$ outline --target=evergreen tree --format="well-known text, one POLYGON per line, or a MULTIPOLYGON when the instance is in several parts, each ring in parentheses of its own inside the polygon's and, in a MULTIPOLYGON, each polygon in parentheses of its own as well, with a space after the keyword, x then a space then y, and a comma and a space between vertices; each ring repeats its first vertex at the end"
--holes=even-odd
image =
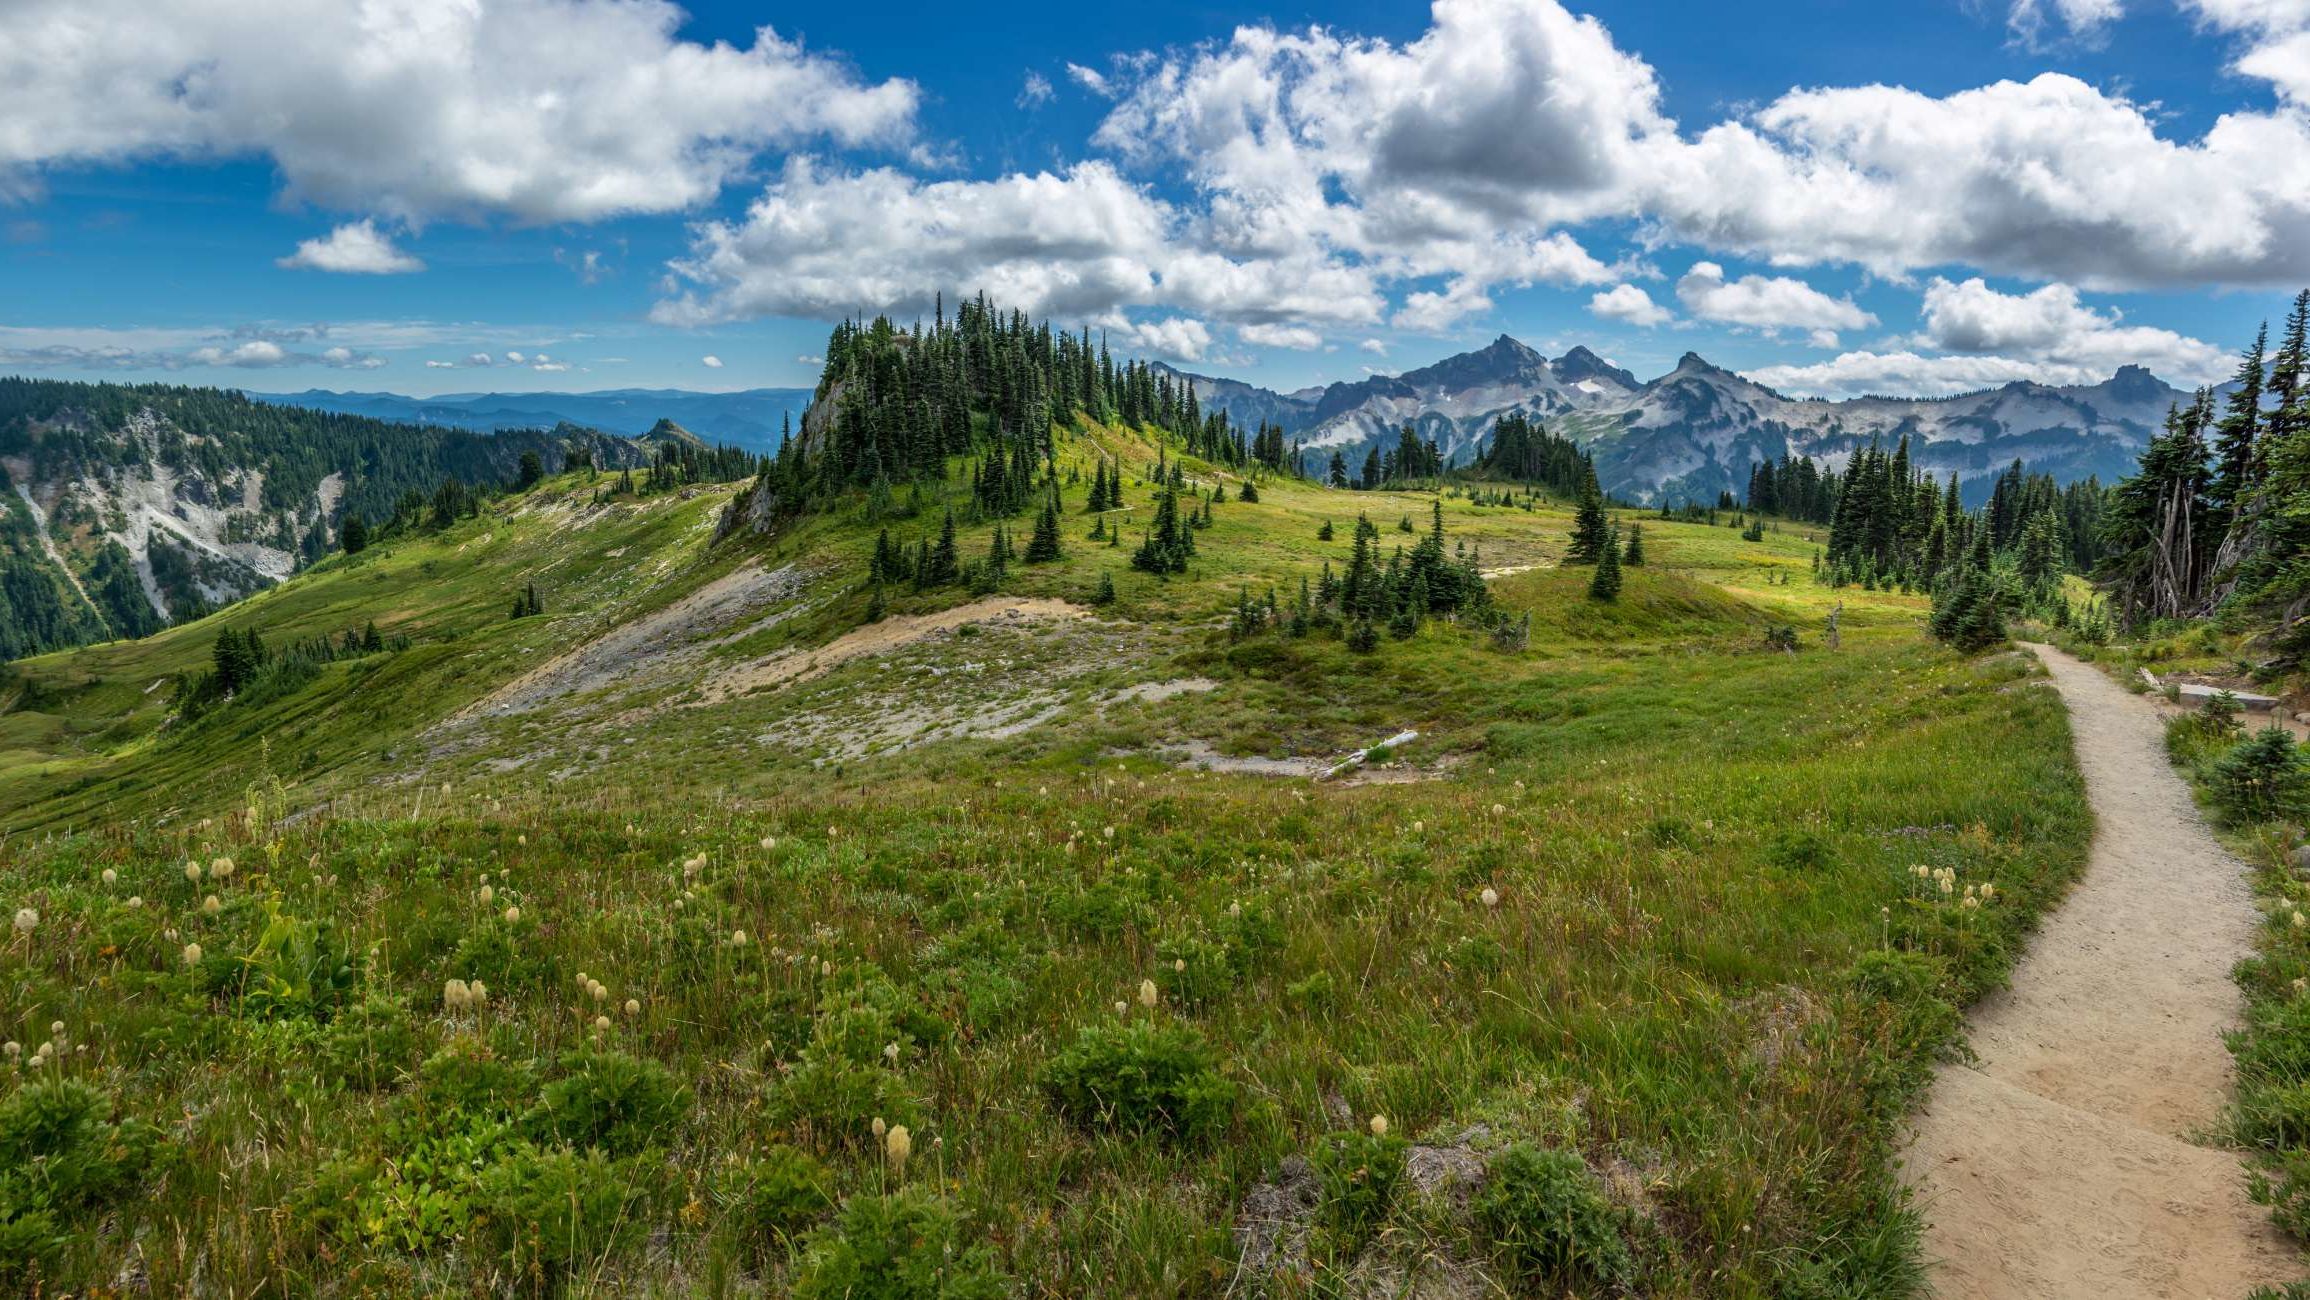
POLYGON ((1576 513, 1574 530, 1565 558, 1567 564, 1591 564, 1598 563, 1605 547, 1610 544, 1610 525, 1601 494, 1592 478, 1582 493, 1576 513))
POLYGON ((1617 528, 1608 532, 1597 556, 1596 567, 1588 592, 1591 599, 1608 602, 1616 599, 1622 587, 1622 575, 1619 557, 1620 547, 1617 528))
POLYGON ((1627 541, 1622 557, 1622 564, 1631 567, 1642 567, 1645 562, 1642 544, 1642 524, 1631 522, 1628 529, 1627 541))
POLYGON ((357 511, 346 514, 340 530, 340 543, 345 554, 356 555, 366 548, 369 542, 369 533, 367 523, 357 511))
POLYGON ((1055 492, 1047 501, 1036 525, 1025 555, 1026 562, 1031 564, 1055 561, 1061 558, 1062 552, 1057 498, 1055 492))

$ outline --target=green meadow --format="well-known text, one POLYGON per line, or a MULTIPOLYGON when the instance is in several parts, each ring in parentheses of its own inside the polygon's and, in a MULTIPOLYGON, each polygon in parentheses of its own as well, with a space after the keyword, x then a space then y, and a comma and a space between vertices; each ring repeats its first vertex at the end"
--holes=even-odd
POLYGON ((389 537, 194 625, 12 664, 0 686, 0 872, 19 920, 1 952, 1 1276, 37 1294, 1045 1296, 1903 1296, 1919 1286, 1916 1216, 1894 1177, 1899 1124, 1958 1025, 2083 862, 2090 824, 2061 706, 2021 655, 1958 656, 1923 635, 1924 598, 1817 584, 1812 530, 1671 521, 1632 510, 1648 556, 1612 602, 1590 600, 1588 569, 1560 567, 1571 510, 1486 484, 1369 494, 1238 475, 1190 460, 1190 484, 1227 487, 1185 576, 1132 570, 1149 489, 1103 519, 1082 510, 1096 457, 1144 479, 1163 450, 1135 432, 1084 424, 1061 439, 1065 555, 1010 569, 994 592, 888 590, 880 624, 862 573, 881 531, 910 546, 955 509, 960 554, 986 555, 995 526, 928 488, 808 516, 770 538, 715 536, 732 488, 602 497, 603 480, 566 474, 442 531, 389 537), (1232 632, 1235 612, 1345 567, 1359 514, 1408 550, 1441 510, 1447 544, 1490 573, 1493 604, 1531 629, 1521 649, 1448 618, 1359 654, 1332 633, 1232 632), (176 700, 226 627, 284 646, 374 625, 403 648, 347 656, 187 719, 176 700), (1420 738, 1345 780, 1312 781, 1304 768, 1412 729, 1420 738), (1972 908, 1917 867, 1996 889, 1972 908), (507 616, 532 585, 545 613, 507 616), (986 618, 934 617, 984 599, 986 618))

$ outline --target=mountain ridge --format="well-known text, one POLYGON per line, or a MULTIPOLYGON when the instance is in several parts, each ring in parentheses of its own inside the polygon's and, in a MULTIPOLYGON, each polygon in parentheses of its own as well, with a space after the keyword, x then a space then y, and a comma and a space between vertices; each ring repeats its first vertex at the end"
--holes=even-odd
POLYGON ((1162 365, 1163 370, 1192 387, 1200 403, 1241 423, 1276 423, 1315 454, 1337 453, 1352 464, 1410 423, 1447 457, 1468 464, 1487 446, 1492 425, 1512 411, 1531 417, 1591 449, 1606 491, 1641 504, 1707 501, 1744 490, 1750 466, 1761 460, 1808 456, 1834 470, 1868 442, 1910 439, 1913 463, 1977 487, 2018 457, 2064 481, 2123 475, 2172 406, 2190 398, 2140 365, 2124 365, 2099 384, 2058 386, 2024 380, 1941 397, 1794 398, 1688 350, 1666 374, 1642 381, 1583 345, 1553 360, 1504 332, 1487 345, 1408 370, 1287 393, 1162 365))

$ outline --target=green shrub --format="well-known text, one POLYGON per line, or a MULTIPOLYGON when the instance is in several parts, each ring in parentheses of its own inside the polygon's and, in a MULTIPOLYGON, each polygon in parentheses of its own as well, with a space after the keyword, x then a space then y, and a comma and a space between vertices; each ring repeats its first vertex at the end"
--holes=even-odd
POLYGON ((998 1300, 1005 1292, 1003 1280, 994 1269, 986 1246, 964 1244, 956 1216, 944 1203, 912 1191, 886 1196, 856 1196, 845 1202, 836 1221, 810 1234, 794 1287, 794 1300, 998 1300))
POLYGON ((1510 1269, 1531 1284, 1552 1290, 1621 1285, 1633 1276, 1633 1261, 1622 1235, 1625 1217, 1605 1196, 1583 1160, 1573 1152, 1516 1145, 1495 1157, 1485 1183, 1474 1196, 1471 1208, 1486 1237, 1510 1269))
POLYGON ((716 1198, 723 1211, 722 1229, 732 1244, 750 1264, 759 1267, 784 1254, 796 1237, 822 1219, 833 1206, 830 1174, 817 1160, 788 1147, 772 1147, 761 1156, 725 1167, 716 1186, 716 1198))
POLYGON ((571 1053, 563 1062, 564 1076, 547 1085, 537 1103, 524 1118, 524 1129, 541 1140, 578 1147, 598 1148, 613 1155, 627 1155, 669 1141, 674 1127, 688 1111, 690 1096, 664 1065, 616 1051, 590 1050, 571 1053))
POLYGON ((112 1122, 110 1100, 94 1086, 73 1079, 26 1083, 0 1103, 0 1279, 16 1285, 42 1273, 73 1234, 93 1228, 79 1219, 115 1203, 135 1188, 158 1142, 158 1132, 138 1120, 112 1122))
POLYGON ((1336 1259, 1352 1259, 1374 1235, 1390 1211, 1404 1177, 1408 1144, 1400 1138, 1353 1131, 1331 1136, 1318 1147, 1310 1163, 1321 1189, 1317 1212, 1336 1259))
POLYGON ((335 1016, 321 1040, 315 1064, 322 1076, 354 1088, 370 1092, 387 1087, 406 1074, 417 1049, 417 1032, 401 999, 383 994, 372 994, 335 1016))
POLYGON ((891 1124, 916 1124, 918 1108, 900 1076, 878 1064, 865 1064, 813 1050, 791 1071, 769 1101, 770 1118, 820 1150, 864 1146, 872 1141, 871 1121, 879 1116, 891 1124))
POLYGON ((1781 829, 1768 844, 1765 855, 1768 863, 1788 870, 1809 872, 1822 870, 1834 864, 1835 858, 1827 839, 1816 831, 1801 827, 1781 829))
POLYGON ((658 1174, 652 1162, 642 1159, 615 1159, 601 1151, 540 1150, 525 1145, 481 1172, 477 1200, 486 1213, 486 1234, 505 1254, 514 1274, 553 1290, 571 1274, 634 1247, 645 1238, 651 1225, 650 1207, 658 1174))
POLYGON ((1237 1089, 1218 1072, 1211 1050, 1200 1034, 1186 1026, 1139 1019, 1127 1023, 1095 1025, 1081 1030, 1076 1041, 1046 1067, 1041 1082, 1056 1111, 1086 1131, 1119 1130, 1137 1133, 1161 1132, 1191 1143, 1214 1136, 1232 1122, 1237 1089))
POLYGON ((2207 765, 2205 776, 2209 794, 2223 820, 2234 827, 2298 814, 2305 809, 2305 786, 2310 783, 2310 773, 2293 738, 2283 730, 2272 726, 2241 741, 2207 765))
POLYGON ((2240 739, 2240 730, 2233 718, 2225 718, 2208 711, 2195 711, 2170 717, 2165 724, 2164 739, 2169 758, 2178 765, 2193 769, 2226 751, 2240 739))

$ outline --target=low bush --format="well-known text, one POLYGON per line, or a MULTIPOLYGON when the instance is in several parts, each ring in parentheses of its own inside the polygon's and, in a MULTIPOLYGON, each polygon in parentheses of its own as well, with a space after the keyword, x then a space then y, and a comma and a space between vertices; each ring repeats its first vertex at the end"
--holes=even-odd
POLYGON ((856 1196, 845 1202, 836 1220, 809 1235, 794 1287, 794 1300, 998 1300, 1006 1291, 985 1247, 964 1243, 956 1214, 943 1202, 910 1190, 888 1196, 856 1196))
POLYGON ((1190 1143, 1218 1135, 1233 1119, 1237 1089, 1219 1073, 1211 1049, 1201 1035, 1187 1026, 1138 1019, 1122 1024, 1095 1025, 1081 1030, 1075 1043, 1053 1060, 1043 1073, 1042 1084, 1056 1111, 1081 1129, 1165 1134, 1190 1143))
POLYGON ((1633 1260, 1623 1236, 1626 1215, 1608 1200, 1585 1163, 1576 1153, 1518 1145, 1499 1154, 1471 1204, 1475 1218, 1503 1262, 1527 1283, 1554 1291, 1624 1284, 1633 1277, 1633 1260))

